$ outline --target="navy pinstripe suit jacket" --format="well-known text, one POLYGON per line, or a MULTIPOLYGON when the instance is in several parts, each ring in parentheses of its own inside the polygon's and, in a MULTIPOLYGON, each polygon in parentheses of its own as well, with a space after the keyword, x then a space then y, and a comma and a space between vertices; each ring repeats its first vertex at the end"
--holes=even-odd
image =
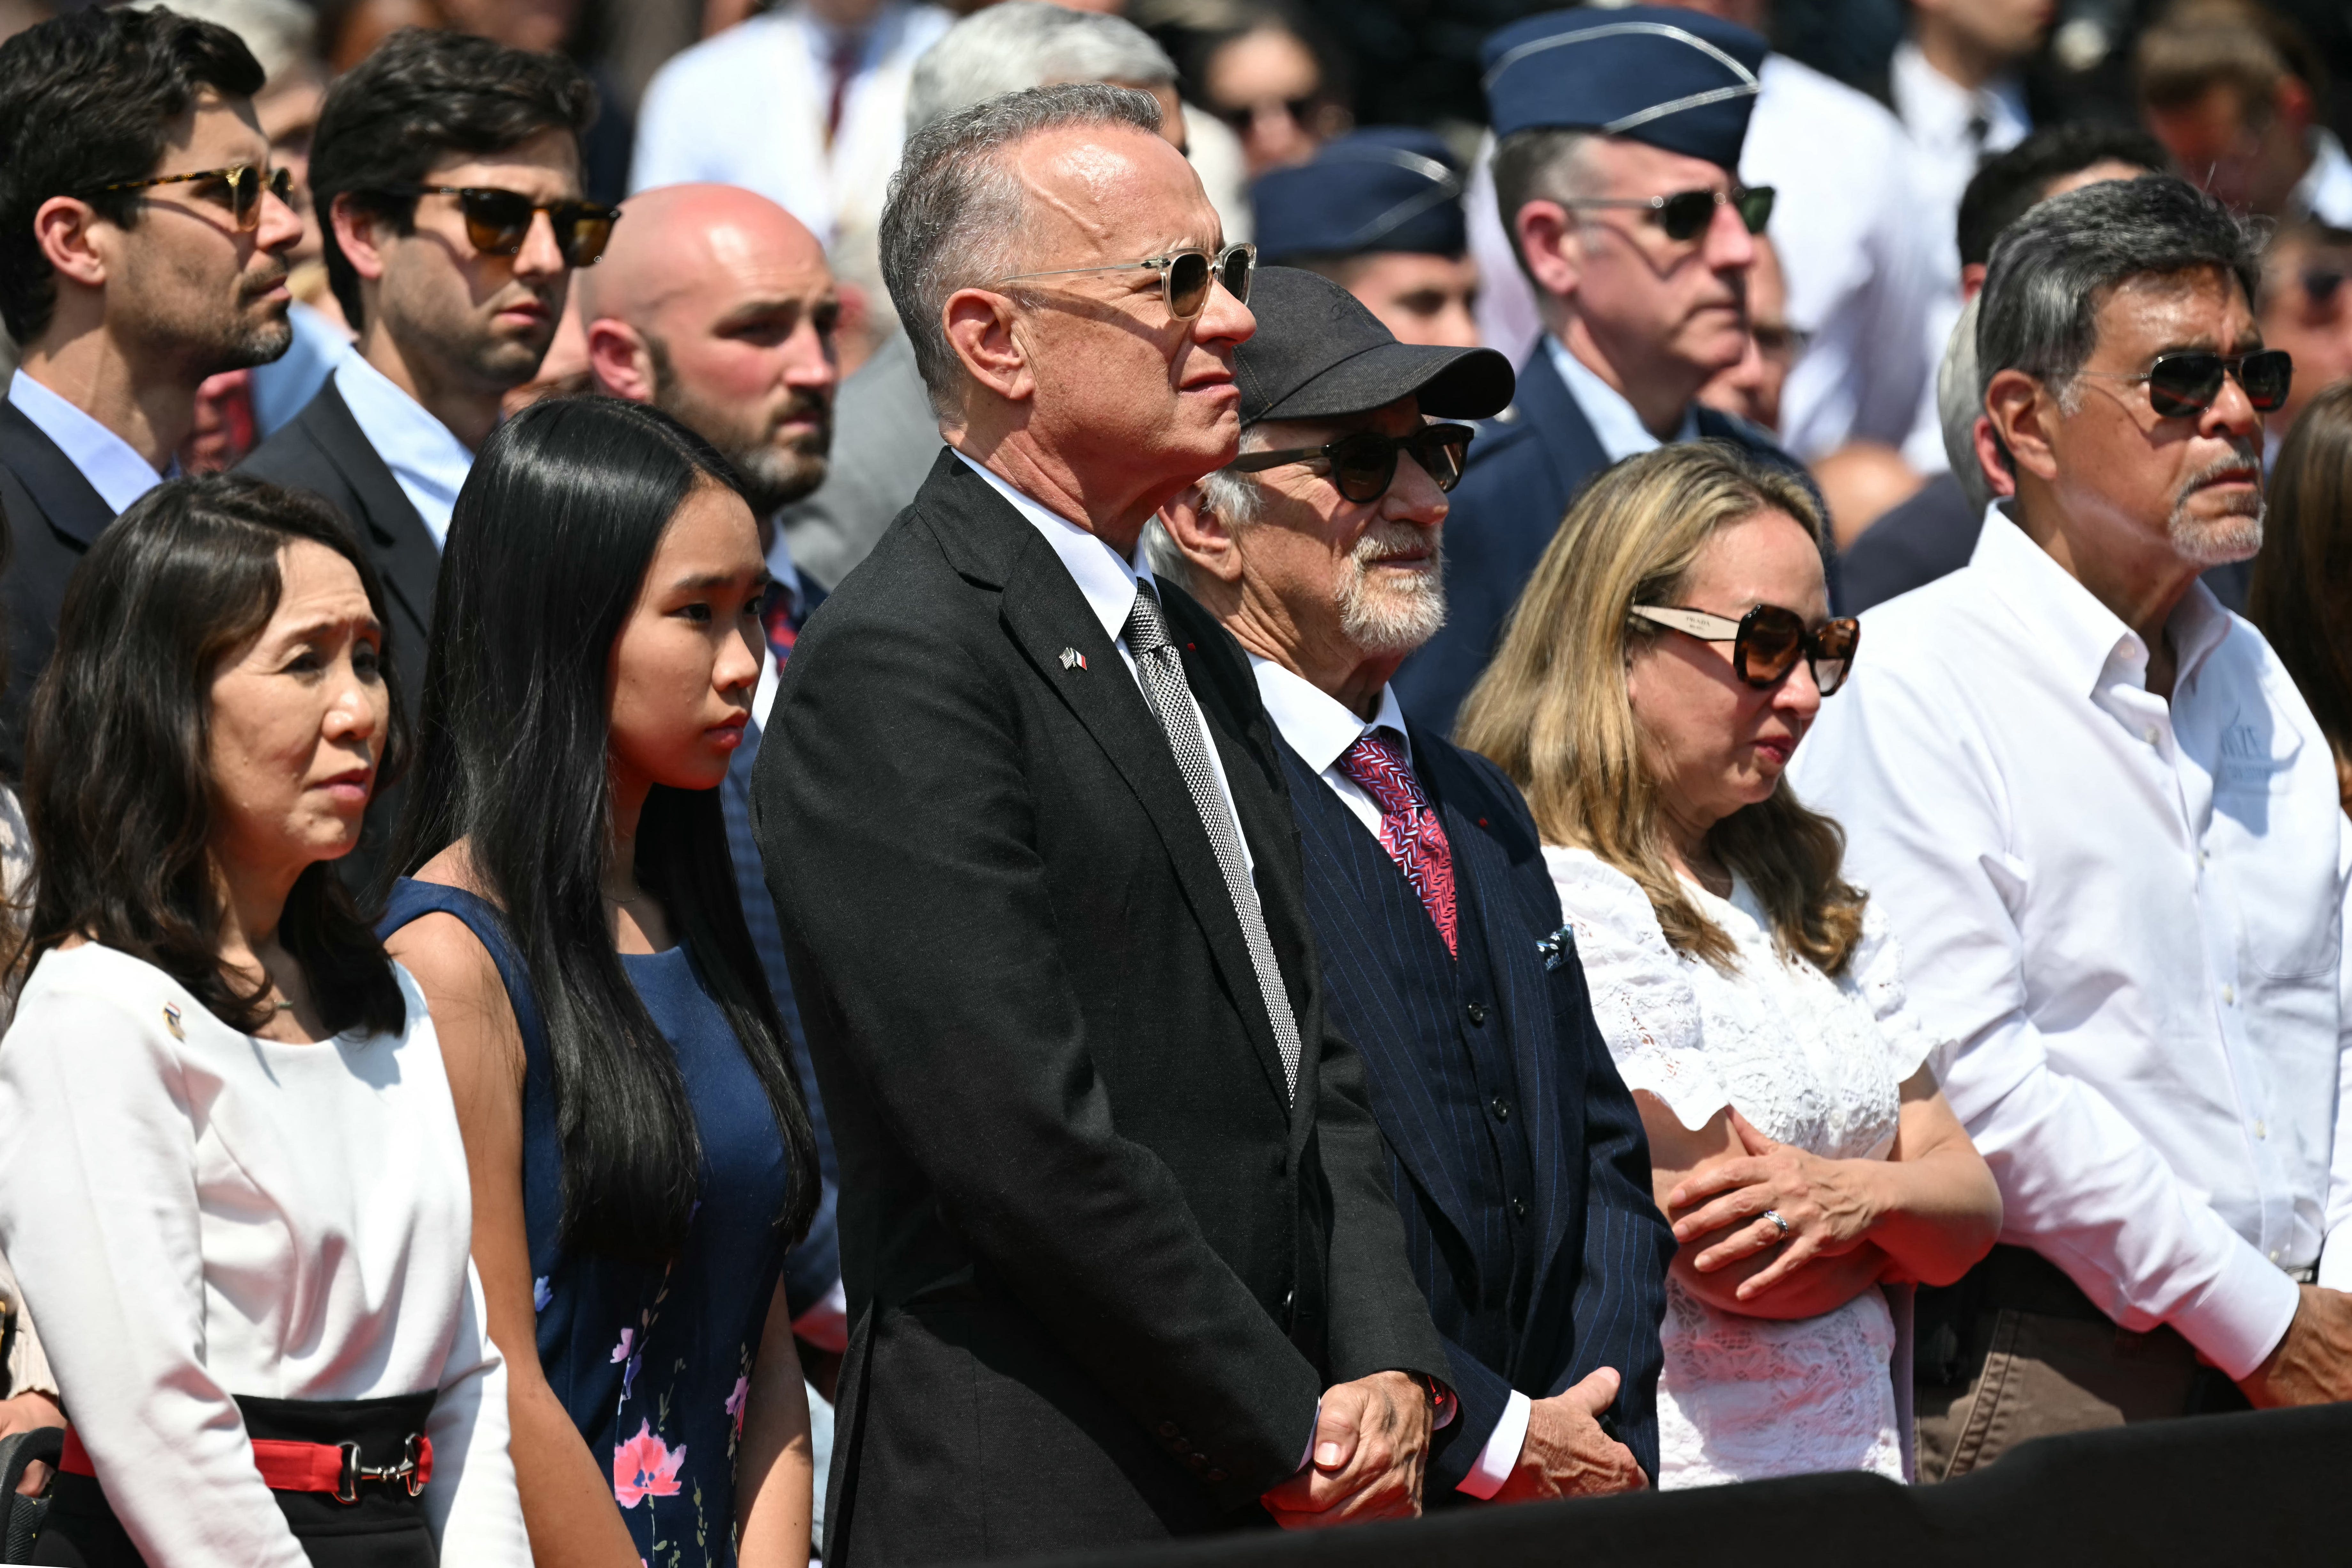
POLYGON ((1519 793, 1492 763, 1411 725, 1414 770, 1443 820, 1455 875, 1461 959, 1450 958, 1419 898, 1375 838, 1286 743, 1281 746, 1304 851, 1308 904, 1333 1017, 1365 1062, 1375 1119, 1386 1139, 1412 1265, 1446 1346, 1462 1412, 1433 1447, 1428 1496, 1433 1503, 1453 1497, 1517 1389, 1537 1399, 1559 1393, 1601 1365, 1618 1369, 1624 1381, 1609 1425, 1654 1479, 1659 1461, 1655 1392, 1662 1363, 1659 1331, 1674 1237, 1652 1202, 1648 1152, 1637 1111, 1593 1019, 1582 972, 1572 952, 1550 969, 1538 945, 1564 923, 1533 821, 1519 793), (1512 1103, 1532 1162, 1533 1289, 1516 1303, 1509 1286, 1511 1215, 1473 1196, 1488 1142, 1510 1125, 1490 1126, 1491 1097, 1473 1082, 1463 997, 1482 997, 1483 1029, 1501 1028, 1517 1085, 1512 1103))

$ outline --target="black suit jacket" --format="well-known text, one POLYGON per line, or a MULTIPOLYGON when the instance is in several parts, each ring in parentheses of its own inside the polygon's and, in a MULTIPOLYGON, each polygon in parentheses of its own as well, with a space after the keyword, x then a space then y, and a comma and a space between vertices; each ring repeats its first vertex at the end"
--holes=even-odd
POLYGON ((1230 783, 1305 1052, 1293 1102, 1236 915, 1171 748, 1114 646, 1045 539, 950 453, 942 453, 913 504, 807 626, 784 672, 754 778, 754 819, 842 1168, 841 1244, 854 1333, 843 1373, 824 1557, 840 1568, 1013 1557, 1266 1522, 1255 1500, 1301 1466, 1325 1386, 1391 1368, 1445 1373, 1447 1362, 1409 1269, 1359 1059, 1326 1021, 1305 909, 1298 849, 1271 730, 1241 653, 1195 603, 1167 589, 1167 616, 1230 783))
MULTIPOLYGON (((1580 489, 1610 462, 1587 417, 1554 366, 1549 350, 1539 341, 1520 370, 1510 417, 1486 422, 1471 446, 1468 468, 1453 493, 1444 543, 1448 616, 1438 634, 1404 663, 1393 682, 1401 705, 1414 721, 1441 734, 1451 734, 1458 710, 1499 644, 1506 621, 1580 489)), ((1696 416, 1700 437, 1728 440, 1801 472, 1757 426, 1701 406, 1696 416)))
MULTIPOLYGON (((385 462, 373 448, 331 377, 309 405, 239 464, 240 471, 285 487, 314 492, 337 507, 364 547, 383 581, 388 603, 387 647, 406 709, 413 716, 425 669, 440 559, 439 547, 385 462)), ((370 889, 388 855, 405 790, 398 784, 381 792, 369 808, 360 846, 338 867, 355 893, 370 889)))
POLYGON ((1419 897, 1381 844, 1296 752, 1283 748, 1305 855, 1307 894, 1331 1016, 1364 1058, 1374 1114, 1387 1142, 1412 1264, 1446 1344, 1462 1418, 1438 1436, 1431 1463, 1430 1502, 1454 1498, 1517 1390, 1538 1399, 1559 1394, 1600 1366, 1615 1367, 1624 1379, 1610 1424, 1654 1479, 1659 1459, 1655 1397, 1666 1272, 1675 1243, 1652 1200, 1648 1151, 1638 1113, 1595 1023, 1571 940, 1549 955, 1538 946, 1564 926, 1537 831, 1520 794, 1491 762, 1409 725, 1414 772, 1442 821, 1450 847, 1457 903, 1457 954, 1450 955, 1419 897), (1532 1260, 1525 1279, 1514 1279, 1514 1252, 1532 1260), (1527 1157, 1496 1156, 1512 1140, 1527 1157))
POLYGON ((116 514, 60 448, 18 408, 0 397, 0 512, 5 514, 8 546, 5 572, 0 572, 0 597, 7 618, 8 666, 5 698, 0 698, 0 773, 14 781, 23 778, 25 725, 33 689, 54 650, 62 598, 72 571, 116 514))

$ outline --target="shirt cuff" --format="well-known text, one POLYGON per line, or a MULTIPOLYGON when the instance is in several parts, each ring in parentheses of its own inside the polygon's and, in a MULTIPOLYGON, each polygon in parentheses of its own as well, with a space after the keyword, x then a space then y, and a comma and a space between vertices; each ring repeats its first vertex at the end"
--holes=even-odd
POLYGON ((837 1279, 820 1300, 793 1320, 791 1326, 795 1336, 821 1351, 836 1354, 845 1353, 847 1347, 848 1325, 845 1285, 837 1279))
POLYGON ((1523 1448, 1533 1405, 1530 1396, 1516 1389, 1511 1392, 1506 1408, 1475 1462, 1455 1489, 1481 1500, 1492 1500, 1511 1475, 1523 1448))
POLYGON ((1306 1471, 1310 1466, 1317 1439, 1319 1433, 1319 1419, 1322 1398, 1318 1395, 1314 1416, 1310 1423, 1310 1429, 1301 1458, 1295 1473, 1306 1471))
POLYGON ((2231 1249, 2221 1273, 2196 1300, 2171 1314, 2170 1324, 2233 1383, 2251 1374, 2284 1340, 2300 1303, 2298 1283, 2242 1242, 2231 1249))

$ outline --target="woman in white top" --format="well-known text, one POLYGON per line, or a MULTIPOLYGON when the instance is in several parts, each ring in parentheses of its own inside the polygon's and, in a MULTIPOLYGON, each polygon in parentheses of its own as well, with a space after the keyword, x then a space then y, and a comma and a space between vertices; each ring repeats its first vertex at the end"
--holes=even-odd
POLYGON ((1603 1034, 1644 1118, 1658 1202, 1682 1244, 1669 1278, 1660 1401, 1663 1487, 1685 1487, 1833 1468, 1906 1476, 1908 1378, 1885 1285, 1954 1280, 1992 1247, 2001 1215, 1997 1186, 1939 1092, 1927 1061, 1934 1046, 1903 1008, 1897 947, 1840 872, 1842 834, 1782 787, 1781 770, 1855 651, 1858 627, 1828 618, 1817 510, 1801 482, 1720 442, 1669 446, 1616 466, 1579 499, 1538 567, 1496 658, 1465 708, 1462 739, 1511 773, 1532 805, 1603 1034))
POLYGON ((508 1451, 503 1365, 482 1332, 464 1152, 432 1025, 415 985, 386 958, 327 864, 352 849, 373 784, 400 753, 382 656, 383 599, 371 567, 323 502, 235 477, 166 482, 121 516, 89 552, 65 596, 55 655, 30 712, 26 801, 40 868, 29 925, 35 963, 0 1055, 0 1240, 40 1327, 71 1429, 36 1563, 169 1568, 525 1564, 530 1559, 508 1451))

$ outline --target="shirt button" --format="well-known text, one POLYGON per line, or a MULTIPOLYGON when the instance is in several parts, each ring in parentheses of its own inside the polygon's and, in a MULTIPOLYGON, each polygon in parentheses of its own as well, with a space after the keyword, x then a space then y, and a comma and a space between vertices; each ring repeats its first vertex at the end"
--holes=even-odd
POLYGON ((2257 1120, 2254 1124, 2253 1130, 2258 1140, 2266 1140, 2267 1136, 2266 1121, 2263 1120, 2257 1120))
POLYGON ((1524 1220, 1528 1215, 1528 1205, 1524 1197, 1515 1197, 1511 1201, 1511 1210, 1516 1219, 1524 1220))
POLYGON ((2158 744, 2160 737, 2160 731, 2156 725, 2149 725, 2144 732, 2145 739, 2151 746, 2158 744))
POLYGON ((2234 1005, 2235 1000, 2235 991, 2233 985, 2225 984, 2221 988, 2221 995, 2224 1004, 2228 1005, 2234 1005))
POLYGON ((1474 1001, 1467 1004, 1465 1007, 1465 1015, 1472 1026, 1482 1026, 1487 1016, 1487 1010, 1484 1003, 1474 1001))
POLYGON ((1507 1122, 1511 1114, 1511 1109, 1507 1100, 1498 1096, 1491 1101, 1491 1108, 1494 1115, 1498 1121, 1507 1122))

